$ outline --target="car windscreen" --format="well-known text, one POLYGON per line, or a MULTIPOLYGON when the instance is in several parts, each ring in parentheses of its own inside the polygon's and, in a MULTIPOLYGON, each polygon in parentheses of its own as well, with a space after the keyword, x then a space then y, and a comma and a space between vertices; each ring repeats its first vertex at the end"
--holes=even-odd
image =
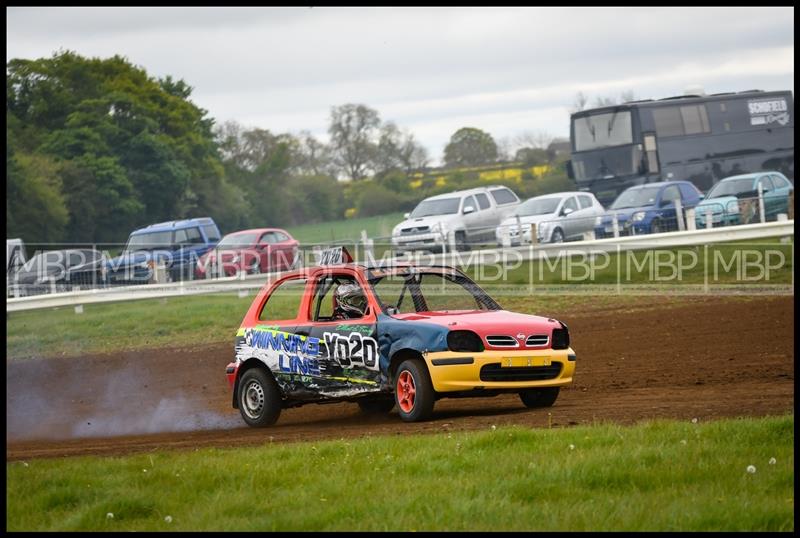
POLYGON ((627 190, 620 195, 611 206, 610 209, 619 209, 641 207, 654 205, 658 193, 660 189, 659 187, 647 187, 643 188, 635 188, 627 190))
POLYGON ((630 144, 632 143, 632 124, 630 111, 620 110, 582 116, 573 119, 573 136, 576 152, 630 144))
POLYGON ((706 199, 728 196, 733 196, 741 193, 755 190, 753 186, 754 182, 753 178, 745 178, 741 179, 726 181, 722 181, 713 186, 709 191, 706 197, 706 199))
POLYGON ((231 234, 226 236, 217 244, 217 248, 238 248, 250 246, 255 244, 259 235, 258 231, 253 233, 249 233, 231 234))
POLYGON ((426 200, 421 201, 412 212, 409 218, 417 218, 436 215, 456 214, 458 211, 460 202, 460 198, 444 198, 446 199, 426 200))
POLYGON ((473 281, 461 273, 453 271, 421 271, 412 268, 402 270, 373 272, 370 282, 377 297, 385 312, 389 314, 431 311, 470 310, 499 310, 501 307, 473 281))
POLYGON ((171 247, 173 243, 173 236, 172 231, 164 231, 160 232, 152 232, 133 235, 130 237, 125 249, 127 251, 132 251, 150 249, 171 247))
POLYGON ((520 205, 518 209, 514 213, 515 215, 524 216, 529 216, 553 214, 562 198, 534 198, 527 201, 520 205))

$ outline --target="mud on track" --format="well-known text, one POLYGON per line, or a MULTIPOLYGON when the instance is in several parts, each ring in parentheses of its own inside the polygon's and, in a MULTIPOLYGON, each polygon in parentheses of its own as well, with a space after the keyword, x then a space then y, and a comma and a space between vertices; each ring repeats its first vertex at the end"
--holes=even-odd
POLYGON ((554 408, 528 411, 514 394, 490 398, 444 399, 437 402, 431 422, 403 424, 395 411, 385 417, 361 415, 356 404, 310 405, 284 411, 275 427, 257 430, 245 427, 237 410, 233 409, 223 369, 232 357, 232 342, 203 348, 148 349, 144 351, 76 358, 7 360, 7 460, 90 454, 114 455, 168 448, 225 447, 352 437, 480 429, 493 425, 564 426, 605 421, 628 423, 656 417, 707 420, 721 417, 781 414, 792 410, 794 402, 794 296, 742 299, 718 297, 677 300, 666 308, 553 313, 569 325, 578 360, 574 385, 563 390, 554 408))

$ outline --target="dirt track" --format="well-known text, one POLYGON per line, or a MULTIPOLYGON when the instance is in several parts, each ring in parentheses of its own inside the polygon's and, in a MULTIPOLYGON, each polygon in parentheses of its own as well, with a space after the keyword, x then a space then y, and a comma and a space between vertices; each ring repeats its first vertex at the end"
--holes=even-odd
POLYGON ((311 405, 284 411, 276 427, 260 430, 246 428, 233 408, 223 369, 232 356, 232 343, 193 349, 162 349, 70 359, 38 359, 7 362, 7 460, 87 454, 121 454, 167 448, 193 448, 201 446, 233 446, 389 434, 466 430, 509 424, 547 428, 549 412, 553 427, 607 421, 626 423, 657 417, 707 420, 720 417, 777 415, 794 409, 794 297, 784 296, 733 300, 719 297, 678 301, 664 309, 625 310, 617 309, 558 315, 569 325, 578 360, 575 384, 564 390, 553 408, 528 411, 514 394, 492 398, 444 399, 436 403, 433 421, 413 424, 402 423, 396 413, 380 417, 362 415, 355 404, 311 405))

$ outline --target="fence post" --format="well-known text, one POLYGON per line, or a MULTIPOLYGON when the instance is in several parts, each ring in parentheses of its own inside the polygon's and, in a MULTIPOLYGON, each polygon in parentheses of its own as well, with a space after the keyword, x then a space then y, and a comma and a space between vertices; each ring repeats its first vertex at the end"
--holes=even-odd
POLYGON ((612 215, 612 222, 613 234, 615 238, 619 238, 619 226, 617 214, 612 215))
POLYGON ((686 227, 688 231, 695 231, 696 229, 695 212, 695 208, 690 208, 686 210, 686 227))
MULTIPOLYGON (((502 248, 507 248, 511 246, 510 231, 509 226, 502 226, 500 230, 501 241, 500 241, 502 248)), ((518 230, 522 230, 518 228, 518 230)))
POLYGON ((765 216, 764 204, 763 193, 763 185, 759 182, 757 187, 758 191, 758 203, 760 219, 760 223, 764 223, 766 219, 765 216))
POLYGON ((712 229, 713 227, 713 211, 711 207, 706 208, 706 229, 712 229))
POLYGON ((374 241, 368 238, 367 231, 362 229, 361 234, 361 241, 363 245, 364 253, 364 259, 367 261, 374 261, 374 256, 373 249, 374 241))
POLYGON ((794 191, 792 190, 789 195, 788 204, 788 216, 789 220, 793 220, 794 216, 794 191))
POLYGON ((56 293, 56 284, 55 277, 52 277, 48 280, 50 280, 50 293, 52 294, 56 293))
MULTIPOLYGON (((535 245, 538 244, 537 226, 536 223, 531 223, 530 228, 531 226, 531 245, 535 245)), ((520 236, 522 235, 522 231, 520 228, 520 236)))
POLYGON ((686 227, 684 221, 684 216, 683 212, 682 203, 679 198, 674 201, 677 223, 678 231, 685 231, 686 227))
POLYGON ((447 233, 447 243, 449 244, 450 252, 456 252, 457 248, 456 247, 456 235, 454 231, 452 231, 447 233))

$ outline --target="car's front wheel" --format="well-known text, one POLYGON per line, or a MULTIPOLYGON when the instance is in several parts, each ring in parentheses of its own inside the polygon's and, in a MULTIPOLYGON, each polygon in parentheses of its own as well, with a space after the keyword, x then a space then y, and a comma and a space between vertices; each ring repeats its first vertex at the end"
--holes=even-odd
POLYGON ((238 387, 238 401, 240 412, 245 422, 252 427, 264 427, 274 424, 279 417, 282 408, 280 391, 274 379, 262 368, 253 368, 248 370, 242 375, 238 387))
POLYGON ((552 234, 551 239, 551 243, 563 243, 564 241, 564 235, 561 229, 556 227, 552 234))
POLYGON ((400 364, 395 376, 395 398, 400 416, 405 422, 413 422, 426 420, 432 413, 435 401, 435 395, 430 376, 424 363, 416 359, 409 359, 400 364))
POLYGON ((560 387, 547 387, 545 388, 541 388, 524 390, 519 393, 521 400, 526 407, 531 408, 551 407, 555 402, 560 392, 560 387))

